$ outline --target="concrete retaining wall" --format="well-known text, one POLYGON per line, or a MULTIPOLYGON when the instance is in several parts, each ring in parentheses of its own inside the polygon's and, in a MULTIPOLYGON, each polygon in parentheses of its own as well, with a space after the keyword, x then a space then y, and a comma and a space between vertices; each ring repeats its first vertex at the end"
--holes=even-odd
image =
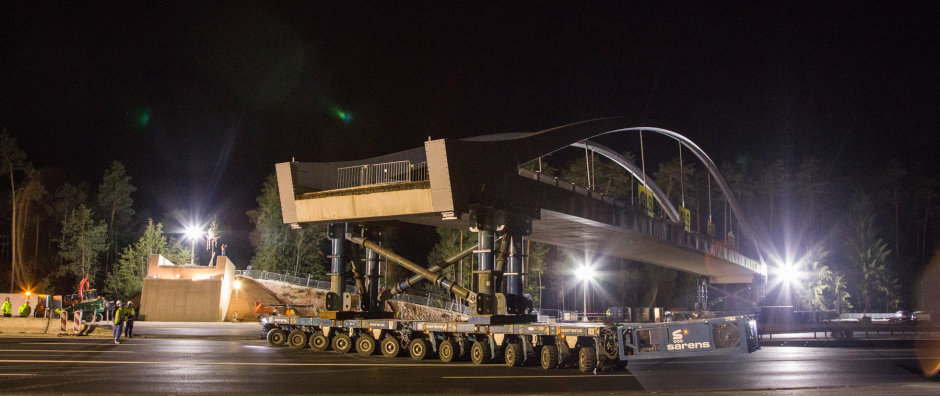
POLYGON ((234 266, 226 256, 217 257, 217 265, 212 267, 202 266, 177 266, 158 255, 151 255, 147 278, 143 280, 140 308, 140 319, 150 321, 192 322, 197 321, 210 322, 223 320, 227 315, 233 288, 234 266))
POLYGON ((153 321, 175 321, 179 322, 192 321, 217 321, 221 319, 218 305, 221 298, 222 280, 161 279, 147 278, 143 283, 140 314, 142 320, 153 321))
POLYGON ((50 321, 44 318, 8 318, 0 317, 0 334, 6 335, 29 334, 33 334, 58 333, 60 327, 58 320, 50 321), (48 332, 47 330, 48 323, 48 332))
MULTIPOLYGON (((32 318, 6 318, 0 317, 0 336, 14 336, 25 335, 48 334, 59 334, 60 330, 60 319, 32 318)), ((98 328, 91 334, 96 335, 110 335, 113 330, 104 328, 98 328)))

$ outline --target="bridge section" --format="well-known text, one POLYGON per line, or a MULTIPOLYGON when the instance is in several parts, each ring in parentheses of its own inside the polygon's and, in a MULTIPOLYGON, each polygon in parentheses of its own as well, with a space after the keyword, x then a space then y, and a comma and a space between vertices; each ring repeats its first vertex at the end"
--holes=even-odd
POLYGON ((631 259, 705 276, 713 283, 750 283, 757 276, 766 276, 766 266, 722 246, 701 235, 685 232, 678 224, 651 218, 636 211, 628 204, 576 185, 520 169, 520 165, 552 152, 595 136, 620 130, 621 121, 599 120, 527 134, 466 140, 437 139, 425 142, 424 147, 361 161, 334 163, 281 163, 276 166, 284 223, 359 223, 388 220, 464 229, 474 226, 476 211, 497 211, 502 216, 531 221, 529 239, 597 254, 631 259))

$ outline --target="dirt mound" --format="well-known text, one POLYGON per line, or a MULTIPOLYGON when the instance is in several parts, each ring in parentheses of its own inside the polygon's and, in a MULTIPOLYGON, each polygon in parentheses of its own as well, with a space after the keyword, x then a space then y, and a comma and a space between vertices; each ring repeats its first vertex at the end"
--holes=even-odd
MULTIPOLYGON (((242 286, 236 301, 234 293, 229 308, 230 317, 234 317, 235 308, 238 308, 238 316, 241 321, 250 321, 257 320, 258 315, 254 313, 254 302, 271 305, 276 304, 310 305, 310 308, 296 308, 298 314, 302 316, 317 316, 321 310, 325 309, 325 302, 326 290, 295 285, 283 282, 267 280, 258 280, 240 276, 235 279, 241 281, 242 286)), ((386 311, 395 312, 398 318, 408 320, 419 320, 442 321, 466 320, 466 316, 451 311, 405 302, 392 300, 386 303, 386 311)))

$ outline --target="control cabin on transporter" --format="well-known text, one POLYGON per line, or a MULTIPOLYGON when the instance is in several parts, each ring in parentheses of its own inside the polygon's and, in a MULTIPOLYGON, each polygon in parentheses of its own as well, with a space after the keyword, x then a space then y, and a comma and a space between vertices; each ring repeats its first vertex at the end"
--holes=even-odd
MULTIPOLYGON (((661 323, 537 323, 531 300, 522 293, 528 271, 523 249, 525 239, 646 262, 701 275, 700 299, 709 281, 721 283, 760 282, 766 275, 766 266, 718 245, 677 225, 654 220, 621 201, 519 168, 523 164, 572 144, 604 154, 603 146, 586 140, 597 135, 634 130, 617 126, 618 119, 602 119, 526 134, 488 136, 463 140, 427 140, 424 147, 361 161, 334 163, 282 163, 275 165, 284 222, 296 228, 309 224, 326 224, 331 245, 331 286, 324 310, 316 317, 266 316, 261 319, 270 345, 332 350, 370 355, 378 351, 389 358, 406 353, 419 360, 436 354, 446 363, 467 356, 477 365, 498 359, 513 367, 535 359, 546 369, 575 363, 583 371, 620 366, 629 360, 640 359, 754 352, 758 347, 755 321, 747 315, 661 323), (427 269, 380 245, 381 224, 393 220, 441 227, 462 228, 477 233, 479 244, 427 269), (468 320, 445 322, 395 319, 384 309, 386 301, 425 280, 465 301, 469 309, 468 320), (471 285, 462 285, 442 275, 443 269, 472 254, 477 258, 471 285), (379 291, 379 257, 414 273, 413 277, 379 291), (364 248, 363 262, 346 271, 349 244, 364 248), (345 291, 345 276, 351 272, 361 286, 358 296, 345 291)), ((719 184, 727 186, 704 153, 679 134, 654 128, 644 129, 668 132, 711 166, 719 184)), ((668 214, 675 211, 654 184, 649 186, 668 214)), ((636 176, 637 167, 624 167, 636 176)))

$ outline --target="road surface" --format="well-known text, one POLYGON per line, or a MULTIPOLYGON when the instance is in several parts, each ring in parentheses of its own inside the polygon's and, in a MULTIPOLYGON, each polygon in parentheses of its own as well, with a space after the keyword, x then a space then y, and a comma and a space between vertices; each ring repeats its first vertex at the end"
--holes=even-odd
POLYGON ((269 347, 261 340, 182 339, 136 338, 116 346, 110 339, 67 338, 0 338, 0 393, 148 393, 295 394, 299 393, 356 394, 454 394, 478 393, 499 394, 603 394, 652 391, 673 393, 740 390, 764 393, 771 391, 788 394, 874 393, 879 394, 940 394, 940 381, 919 375, 913 350, 904 348, 834 348, 768 347, 749 355, 633 363, 626 370, 594 375, 581 373, 574 369, 543 370, 537 367, 509 368, 499 364, 476 366, 469 363, 442 364, 438 359, 415 361, 407 357, 392 359, 382 357, 269 347))

